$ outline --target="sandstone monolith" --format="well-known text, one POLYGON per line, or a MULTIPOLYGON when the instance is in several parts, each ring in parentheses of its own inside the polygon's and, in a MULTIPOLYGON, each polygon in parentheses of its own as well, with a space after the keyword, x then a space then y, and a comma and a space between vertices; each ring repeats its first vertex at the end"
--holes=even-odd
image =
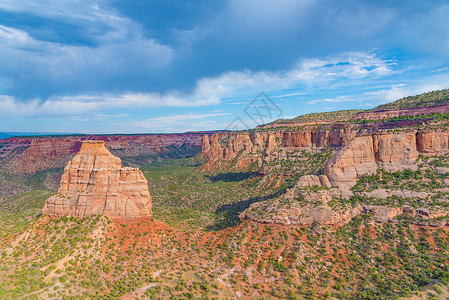
POLYGON ((106 149, 104 141, 83 141, 80 151, 65 167, 58 192, 46 201, 42 213, 51 217, 72 216, 79 218, 84 218, 96 215, 103 215, 113 219, 129 220, 152 217, 152 204, 147 181, 141 171, 136 168, 122 167, 120 158, 114 156, 106 149))

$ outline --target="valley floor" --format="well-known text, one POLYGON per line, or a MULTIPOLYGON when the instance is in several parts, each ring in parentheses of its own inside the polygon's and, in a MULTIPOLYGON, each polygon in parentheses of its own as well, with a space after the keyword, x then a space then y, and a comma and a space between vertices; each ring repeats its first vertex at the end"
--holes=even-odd
POLYGON ((223 173, 198 171, 198 163, 191 159, 157 163, 143 169, 153 198, 154 220, 126 223, 116 223, 104 217, 98 217, 82 220, 67 217, 52 219, 39 215, 40 209, 51 191, 37 190, 21 193, 0 204, 0 298, 5 299, 214 299, 326 299, 392 299, 400 297, 430 299, 444 299, 449 279, 449 226, 434 227, 417 225, 407 218, 399 218, 397 223, 379 224, 370 215, 362 215, 343 226, 305 226, 273 225, 239 220, 238 214, 255 202, 269 200, 285 187, 277 182, 264 179, 252 171, 223 173))

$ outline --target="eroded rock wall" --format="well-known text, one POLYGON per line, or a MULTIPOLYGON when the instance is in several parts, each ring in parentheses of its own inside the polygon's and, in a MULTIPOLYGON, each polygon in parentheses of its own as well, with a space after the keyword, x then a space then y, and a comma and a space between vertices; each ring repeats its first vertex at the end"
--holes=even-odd
POLYGON ((241 152, 243 161, 260 150, 266 155, 263 159, 264 164, 269 161, 270 157, 279 157, 275 153, 283 148, 313 148, 332 147, 337 150, 334 156, 325 166, 324 173, 331 185, 347 189, 351 188, 359 178, 367 174, 375 173, 379 166, 390 172, 408 169, 417 169, 416 160, 419 154, 428 155, 441 155, 449 151, 449 133, 443 130, 430 132, 413 130, 393 132, 378 130, 373 133, 360 133, 355 125, 350 125, 345 127, 324 129, 299 130, 297 131, 289 130, 247 134, 213 134, 210 144, 208 135, 204 136, 202 153, 209 157, 208 167, 219 161, 231 161, 241 152), (220 146, 219 139, 226 142, 224 149, 220 146))

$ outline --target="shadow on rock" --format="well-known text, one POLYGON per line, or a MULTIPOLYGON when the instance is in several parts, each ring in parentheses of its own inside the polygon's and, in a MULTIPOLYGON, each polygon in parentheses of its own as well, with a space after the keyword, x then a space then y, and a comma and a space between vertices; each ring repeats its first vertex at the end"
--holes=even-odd
POLYGON ((255 172, 252 172, 248 171, 250 172, 244 172, 224 173, 220 173, 213 176, 211 175, 204 175, 212 182, 222 181, 227 182, 233 182, 242 181, 255 176, 259 173, 255 172))
POLYGON ((219 216, 215 224, 208 226, 207 229, 211 231, 215 231, 237 226, 242 222, 239 217, 239 214, 248 208, 252 204, 258 202, 267 201, 280 196, 280 193, 275 193, 265 196, 261 196, 249 198, 249 199, 229 204, 223 205, 216 209, 215 213, 219 216))

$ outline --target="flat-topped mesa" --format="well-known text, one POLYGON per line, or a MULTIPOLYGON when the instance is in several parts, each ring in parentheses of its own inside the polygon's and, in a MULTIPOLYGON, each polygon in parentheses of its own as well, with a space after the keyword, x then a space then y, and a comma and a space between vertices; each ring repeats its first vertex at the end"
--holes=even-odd
POLYGON ((62 176, 58 193, 46 200, 42 213, 51 217, 72 216, 79 218, 84 218, 96 215, 103 215, 112 219, 123 220, 128 220, 152 217, 152 204, 147 181, 140 170, 136 168, 122 167, 120 158, 113 156, 105 147, 104 141, 92 141, 88 140, 83 142, 79 152, 67 165, 62 176))

